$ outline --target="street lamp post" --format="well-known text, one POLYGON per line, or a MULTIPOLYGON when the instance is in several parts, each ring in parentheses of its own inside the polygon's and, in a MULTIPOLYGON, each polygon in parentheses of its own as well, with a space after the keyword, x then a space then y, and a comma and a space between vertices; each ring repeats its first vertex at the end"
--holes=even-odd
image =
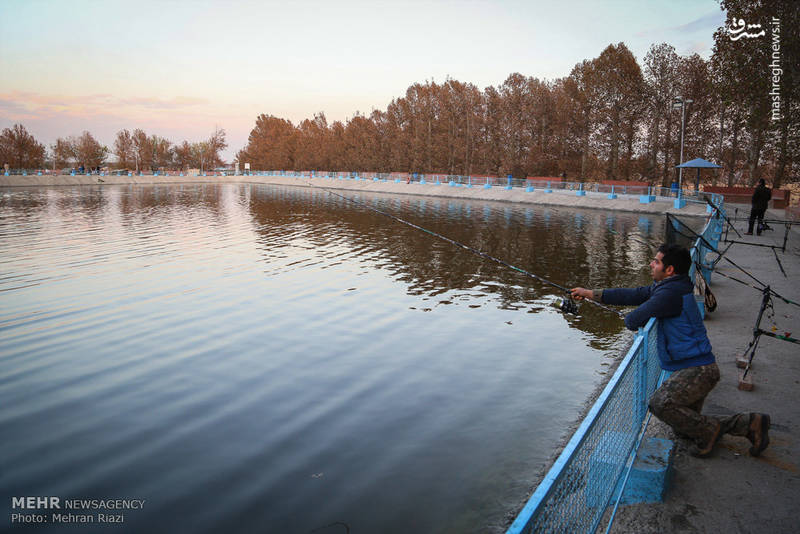
MULTIPOLYGON (((690 104, 694 101, 690 99, 685 99, 679 96, 674 99, 672 108, 675 109, 681 108, 681 133, 680 156, 680 160, 679 164, 682 165, 683 163, 684 133, 685 125, 685 110, 686 104, 690 104)), ((678 192, 682 191, 682 168, 679 168, 679 185, 678 192)))

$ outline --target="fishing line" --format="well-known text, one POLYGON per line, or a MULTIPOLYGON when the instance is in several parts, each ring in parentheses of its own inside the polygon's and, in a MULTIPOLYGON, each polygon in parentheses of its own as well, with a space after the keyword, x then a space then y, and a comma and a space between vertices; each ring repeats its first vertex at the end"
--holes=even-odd
MULTIPOLYGON (((724 259, 758 283, 762 287, 758 287, 721 272, 715 269, 714 273, 730 279, 757 290, 760 292, 769 287, 743 268, 727 257, 723 257, 723 253, 721 253, 703 237, 694 231, 684 223, 675 217, 669 214, 671 219, 676 221, 694 235, 692 236, 686 235, 673 226, 673 231, 682 236, 691 239, 692 237, 699 238, 713 252, 719 255, 720 259, 724 259)), ((786 298, 773 290, 769 289, 770 294, 780 299, 786 303, 800 307, 798 303, 786 298)), ((700 263, 695 262, 698 269, 703 268, 700 263)))
POLYGON ((712 207, 712 209, 716 210, 717 214, 721 216, 740 238, 743 237, 742 236, 730 220, 718 206, 714 204, 706 195, 704 198, 707 204, 712 207))
MULTIPOLYGON (((308 182, 311 187, 316 187, 338 197, 354 203, 401 223, 443 240, 473 253, 491 261, 498 263, 547 285, 557 288, 564 292, 567 296, 562 300, 561 307, 563 312, 577 315, 578 310, 578 306, 572 299, 570 289, 540 276, 515 266, 501 259, 495 257, 438 233, 415 224, 391 214, 373 207, 363 202, 336 193, 327 188, 315 185, 308 182)), ((621 317, 625 317, 623 313, 590 299, 583 299, 586 301, 600 308, 615 314, 621 317)))
POLYGON ((701 235, 697 233, 677 218, 667 213, 671 220, 677 221, 693 234, 692 236, 688 236, 673 226, 673 231, 684 237, 691 239, 694 237, 700 239, 710 250, 718 255, 720 259, 724 259, 736 267, 763 287, 767 286, 753 275, 728 258, 723 256, 723 253, 720 253, 717 248, 710 243, 701 235))
MULTIPOLYGON (((723 273, 719 271, 714 271, 715 274, 728 278, 737 282, 741 284, 752 288, 762 293, 765 288, 756 286, 732 276, 723 273)), ((784 302, 790 304, 800 307, 800 303, 795 302, 782 296, 770 288, 770 294, 780 299, 784 302)), ((698 268, 702 267, 698 262, 697 264, 698 268)))

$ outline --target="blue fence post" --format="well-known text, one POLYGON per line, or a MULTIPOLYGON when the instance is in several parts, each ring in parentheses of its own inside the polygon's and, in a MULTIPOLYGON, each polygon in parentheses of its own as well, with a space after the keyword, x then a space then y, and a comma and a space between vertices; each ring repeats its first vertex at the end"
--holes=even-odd
POLYGON ((526 192, 534 192, 534 187, 532 183, 533 182, 527 182, 526 192))
POLYGON ((491 188, 491 184, 489 183, 489 179, 490 178, 486 177, 486 181, 484 186, 482 187, 485 189, 489 189, 491 188))
POLYGON ((617 197, 617 195, 615 193, 615 187, 613 184, 611 187, 611 191, 608 195, 608 199, 616 199, 617 197))
POLYGON ((583 185, 582 181, 579 185, 579 190, 575 192, 577 196, 585 196, 586 194, 586 193, 583 189, 583 185))
POLYGON ((638 379, 638 394, 635 399, 636 405, 636 422, 640 423, 646 415, 648 399, 647 398, 647 361, 649 353, 649 330, 646 324, 645 328, 639 328, 639 335, 643 336, 642 344, 642 348, 639 359, 638 379))
POLYGON ((677 190, 677 198, 674 199, 673 204, 674 208, 677 209, 681 209, 686 206, 686 200, 683 198, 681 190, 677 190))
POLYGON ((468 178, 468 182, 466 187, 468 188, 472 188, 471 179, 471 175, 469 175, 468 178))
POLYGON ((551 183, 549 180, 547 183, 546 189, 543 191, 546 193, 551 193, 553 192, 551 187, 551 183))
POLYGON ((505 189, 507 190, 511 190, 512 188, 512 176, 513 175, 509 174, 507 176, 507 185, 505 189))

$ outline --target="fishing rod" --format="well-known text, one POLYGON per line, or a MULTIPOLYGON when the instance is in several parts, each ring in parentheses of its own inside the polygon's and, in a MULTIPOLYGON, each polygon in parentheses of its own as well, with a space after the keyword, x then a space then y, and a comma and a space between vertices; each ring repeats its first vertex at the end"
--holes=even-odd
MULTIPOLYGON (((365 203, 334 192, 330 189, 312 184, 308 182, 311 187, 317 187, 335 196, 354 203, 406 225, 443 240, 480 256, 493 262, 498 263, 547 285, 554 287, 564 292, 566 296, 560 304, 560 309, 566 313, 577 315, 578 311, 578 306, 572 298, 571 289, 513 265, 503 260, 490 255, 460 242, 391 214, 373 207, 365 203)), ((584 299, 594 305, 624 318, 621 312, 590 299, 584 299)))
POLYGON ((708 196, 704 196, 705 200, 712 209, 716 210, 717 214, 721 216, 741 239, 742 236, 727 216, 723 213, 722 209, 711 201, 708 196))
MULTIPOLYGON (((760 292, 764 291, 764 287, 758 287, 732 276, 725 274, 720 271, 713 271, 718 275, 722 276, 735 281, 741 284, 752 288, 760 292)), ((770 293, 771 295, 780 299, 785 303, 794 305, 800 307, 800 303, 793 301, 782 296, 770 288, 770 293)), ((697 266, 701 267, 698 263, 697 266)))
MULTIPOLYGON (((667 213, 668 219, 676 221, 694 235, 688 236, 673 226, 673 231, 682 236, 688 238, 699 238, 712 252, 716 253, 719 257, 714 263, 715 264, 722 259, 726 260, 761 286, 762 287, 758 287, 717 270, 714 273, 733 280, 737 282, 762 292, 765 287, 770 288, 749 272, 727 257, 723 257, 724 253, 731 247, 726 248, 722 254, 701 235, 697 233, 676 217, 667 213)), ((790 300, 769 288, 769 293, 787 303, 800 307, 799 303, 790 300)), ((699 262, 695 262, 698 269, 705 268, 699 262)))
MULTIPOLYGON (((684 237, 691 239, 694 238, 701 240, 709 250, 720 256, 717 261, 724 259, 763 287, 767 285, 762 282, 749 272, 737 264, 732 260, 730 258, 724 257, 724 253, 720 253, 716 247, 707 241, 704 237, 693 230, 673 215, 667 214, 668 218, 679 223, 690 232, 692 233, 692 236, 688 236, 673 226, 673 231, 684 237)), ((780 296, 784 301, 786 299, 780 296)))
POLYGON ((764 335, 785 341, 800 344, 800 340, 792 337, 790 332, 786 332, 782 335, 777 333, 777 328, 774 322, 774 309, 771 298, 772 296, 770 287, 766 286, 763 290, 763 294, 762 301, 753 332, 753 338, 744 353, 743 358, 747 358, 747 362, 745 368, 742 378, 746 377, 751 368, 753 359, 761 336, 764 335), (764 330, 760 327, 765 310, 773 321, 773 331, 764 330))

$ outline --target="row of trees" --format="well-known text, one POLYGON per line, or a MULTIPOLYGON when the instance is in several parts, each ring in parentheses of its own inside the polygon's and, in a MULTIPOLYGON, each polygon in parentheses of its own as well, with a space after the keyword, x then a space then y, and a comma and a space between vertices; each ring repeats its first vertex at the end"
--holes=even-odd
MULTIPOLYGON (((624 43, 610 45, 595 58, 578 63, 566 77, 550 81, 513 73, 501 85, 481 90, 471 83, 448 79, 443 83, 416 83, 385 109, 329 124, 323 112, 296 125, 275 115, 259 114, 246 145, 235 158, 257 169, 403 171, 428 173, 551 176, 566 173, 571 179, 641 179, 666 185, 676 177, 675 165, 680 162, 681 111, 673 108, 676 97, 692 103, 686 106, 684 160, 702 157, 724 165, 723 172, 712 175, 728 184, 752 184, 763 175, 779 186, 785 179, 796 179, 800 153, 800 82, 796 66, 800 64, 800 2, 789 0, 719 0, 728 15, 726 26, 715 33, 713 56, 707 61, 698 55, 681 56, 668 44, 653 45, 640 64, 624 43), (729 29, 740 19, 767 29, 762 37, 733 40, 729 29)), ((112 152, 119 168, 144 169, 171 168, 208 168, 223 164, 219 153, 227 147, 224 130, 217 129, 206 142, 173 144, 164 138, 138 130, 118 132, 111 150, 101 145, 88 133, 59 140, 51 148, 55 164, 101 165, 112 152)), ((14 166, 40 167, 46 150, 19 125, 0 134, 0 156, 14 166)))
POLYGON ((148 136, 142 129, 136 129, 132 132, 126 129, 118 132, 111 150, 97 141, 90 132, 85 131, 79 136, 71 136, 57 139, 48 152, 45 146, 33 137, 22 124, 16 124, 12 127, 4 129, 0 134, 0 160, 13 168, 42 168, 46 166, 57 168, 68 166, 95 168, 104 166, 112 153, 117 157, 112 166, 119 169, 148 170, 171 169, 185 170, 191 168, 206 169, 224 165, 221 153, 227 146, 225 130, 217 128, 207 140, 194 143, 186 141, 174 145, 167 139, 154 135, 148 136))
POLYGON ((722 0, 722 7, 728 10, 727 27, 738 17, 768 28, 772 16, 783 20, 781 39, 783 75, 780 82, 782 113, 780 120, 770 119, 770 64, 773 48, 770 36, 732 41, 726 28, 716 31, 713 56, 708 62, 698 55, 681 56, 668 44, 653 45, 640 65, 624 43, 609 46, 597 57, 575 65, 568 77, 550 81, 512 73, 501 86, 479 89, 474 84, 448 79, 443 83, 414 84, 384 110, 375 110, 368 116, 357 113, 349 121, 328 123, 323 112, 296 125, 285 119, 265 114, 258 116, 247 145, 236 158, 257 168, 393 171, 458 174, 566 175, 583 179, 642 179, 667 185, 675 178, 680 156, 681 111, 672 108, 677 97, 692 101, 686 108, 684 160, 702 157, 724 164, 723 174, 714 174, 714 183, 721 177, 728 185, 753 183, 764 174, 778 185, 792 172, 796 176, 800 142, 797 71, 789 66, 800 65, 798 29, 791 21, 800 20, 800 4, 787 1, 722 0))
POLYGON ((85 168, 94 168, 104 166, 109 153, 109 148, 101 144, 94 138, 90 132, 85 131, 79 137, 72 136, 65 138, 58 138, 55 144, 51 146, 53 158, 53 166, 60 168, 64 166, 73 164, 85 168))
POLYGON ((119 168, 148 169, 161 169, 166 168, 183 170, 191 168, 197 168, 203 170, 220 166, 224 164, 220 154, 227 146, 225 130, 216 127, 213 133, 206 141, 191 143, 185 140, 179 144, 173 144, 167 139, 154 135, 148 136, 142 129, 136 129, 132 132, 126 129, 118 132, 115 139, 113 151, 117 158, 117 164, 119 168))

